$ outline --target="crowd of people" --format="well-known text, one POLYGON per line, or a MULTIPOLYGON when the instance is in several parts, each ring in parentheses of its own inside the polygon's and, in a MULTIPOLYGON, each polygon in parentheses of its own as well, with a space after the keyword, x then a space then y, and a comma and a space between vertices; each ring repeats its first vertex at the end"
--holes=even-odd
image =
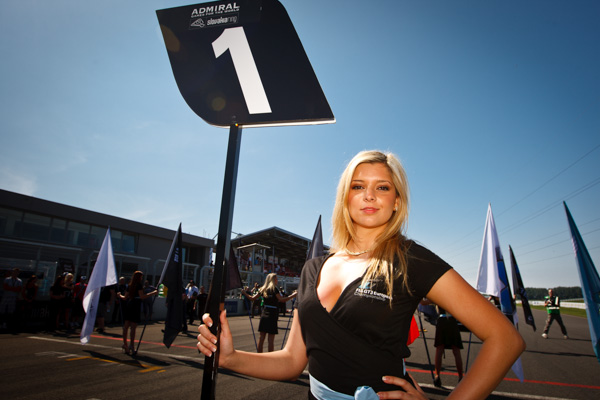
MULTIPOLYGON (((33 273, 24 278, 19 268, 14 268, 5 274, 0 293, 0 331, 10 331, 15 332, 31 328, 44 328, 50 331, 62 331, 71 333, 82 327, 86 315, 83 306, 83 300, 87 286, 87 277, 80 275, 75 280, 74 273, 66 272, 57 275, 50 287, 47 298, 40 299, 40 278, 33 273)), ((97 333, 104 333, 106 324, 124 324, 128 315, 125 311, 131 301, 139 301, 140 316, 133 319, 148 321, 152 320, 153 301, 151 297, 157 293, 156 289, 146 280, 142 286, 143 298, 136 294, 127 298, 128 289, 131 285, 133 278, 140 276, 141 272, 136 271, 129 282, 125 277, 121 277, 116 285, 103 287, 100 293, 95 325, 97 333)))

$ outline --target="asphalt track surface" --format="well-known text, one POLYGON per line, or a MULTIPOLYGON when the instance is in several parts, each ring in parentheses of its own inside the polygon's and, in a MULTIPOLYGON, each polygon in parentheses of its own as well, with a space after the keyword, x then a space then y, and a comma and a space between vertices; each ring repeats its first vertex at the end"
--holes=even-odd
MULTIPOLYGON (((188 334, 180 334, 169 350, 162 343, 162 323, 156 322, 147 325, 138 354, 132 357, 122 353, 121 326, 110 326, 104 334, 93 334, 88 345, 80 345, 78 333, 34 331, 15 334, 1 333, 0 383, 2 399, 42 399, 46 400, 85 399, 113 400, 124 399, 164 400, 201 398, 202 377, 204 357, 195 349, 197 324, 188 334)), ((564 341, 558 326, 552 325, 548 340, 541 337, 545 316, 543 311, 533 310, 538 332, 525 324, 520 329, 528 348, 521 358, 525 376, 522 384, 511 370, 489 399, 600 399, 600 365, 593 352, 586 318, 562 316, 571 337, 564 341)), ((216 399, 307 399, 308 376, 305 372, 295 382, 274 382, 246 377, 221 369, 218 375, 216 390, 216 399)), ((407 368, 421 385, 430 399, 444 399, 457 382, 457 377, 452 354, 448 350, 443 361, 442 389, 434 387, 423 338, 419 337, 411 347, 412 355, 407 361, 407 368)), ((254 351, 255 344, 251 328, 257 329, 258 318, 238 317, 229 318, 236 347, 242 350, 254 351)), ((464 348, 462 352, 464 363, 472 363, 482 344, 474 337, 469 348, 469 333, 463 332, 464 348)), ((433 337, 435 328, 423 321, 430 358, 434 356, 433 337)), ((281 316, 275 347, 280 348, 288 322, 288 316, 281 316)), ((139 339, 143 324, 136 331, 139 339)))

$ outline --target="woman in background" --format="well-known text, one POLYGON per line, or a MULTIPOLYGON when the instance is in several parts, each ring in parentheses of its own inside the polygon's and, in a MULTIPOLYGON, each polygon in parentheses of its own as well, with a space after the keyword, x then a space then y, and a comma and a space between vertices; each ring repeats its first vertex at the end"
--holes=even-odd
POLYGON ((253 296, 249 296, 244 290, 242 294, 253 302, 262 296, 264 300, 263 309, 261 315, 258 329, 260 334, 257 349, 257 353, 262 353, 265 338, 268 333, 268 352, 274 351, 274 340, 275 336, 278 332, 279 303, 284 303, 296 296, 297 292, 292 293, 290 296, 285 297, 281 295, 277 286, 278 280, 276 273, 268 274, 264 284, 253 296))
POLYGON ((136 329, 141 319, 141 314, 142 300, 149 297, 158 294, 157 290, 145 293, 142 285, 143 273, 140 271, 136 271, 133 275, 124 296, 117 291, 117 295, 123 303, 124 324, 123 325, 123 344, 122 349, 125 354, 134 355, 135 353, 135 343, 136 329), (127 345, 128 330, 130 335, 130 346, 127 345))

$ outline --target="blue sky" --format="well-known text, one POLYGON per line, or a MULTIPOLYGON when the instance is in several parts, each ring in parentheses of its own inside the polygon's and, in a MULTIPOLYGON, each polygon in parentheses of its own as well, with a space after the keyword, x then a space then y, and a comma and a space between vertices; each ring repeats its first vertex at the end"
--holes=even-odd
MULTIPOLYGON (((596 1, 351 1, 283 0, 338 122, 331 125, 243 129, 233 227, 233 232, 248 233, 274 226, 311 238, 319 215, 323 215, 323 235, 329 243, 331 211, 338 179, 347 161, 361 149, 391 150, 403 160, 411 187, 411 211, 408 234, 444 258, 474 286, 476 278, 487 208, 491 202, 505 260, 512 245, 526 287, 576 286, 579 281, 562 201, 566 201, 598 268, 600 259, 600 4, 596 1)), ((79 1, 3 0, 0 4, 0 188, 172 229, 182 222, 184 232, 211 238, 217 234, 228 131, 207 125, 184 103, 175 83, 155 11, 193 3, 164 0, 83 2, 79 1)))

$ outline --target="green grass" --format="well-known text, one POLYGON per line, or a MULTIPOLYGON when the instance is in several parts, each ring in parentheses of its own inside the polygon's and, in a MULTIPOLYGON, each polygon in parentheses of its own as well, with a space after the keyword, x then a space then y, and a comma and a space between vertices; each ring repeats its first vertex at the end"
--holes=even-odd
MULTIPOLYGON (((587 314, 585 309, 569 308, 561 307, 560 309, 561 315, 568 315, 580 317, 587 318, 587 314)), ((537 306, 531 305, 530 307, 533 309, 542 310, 546 311, 546 307, 544 306, 537 306)))

